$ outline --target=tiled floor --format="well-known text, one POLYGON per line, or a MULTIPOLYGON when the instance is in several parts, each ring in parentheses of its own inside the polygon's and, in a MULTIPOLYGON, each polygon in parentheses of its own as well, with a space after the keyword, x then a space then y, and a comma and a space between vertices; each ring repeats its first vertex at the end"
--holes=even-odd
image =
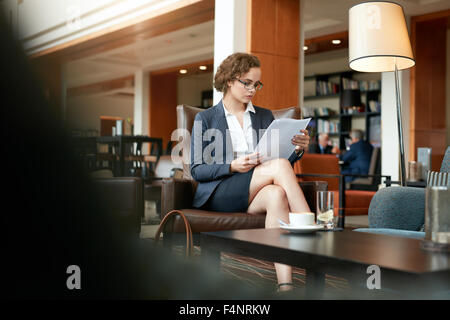
MULTIPOLYGON (((221 273, 226 277, 231 279, 240 281, 244 284, 254 288, 258 288, 262 290, 274 290, 276 283, 276 276, 273 263, 266 261, 231 254, 221 253, 221 273)), ((348 293, 349 285, 346 280, 328 275, 326 281, 326 288, 325 293, 334 297, 340 297, 348 293)), ((304 291, 305 283, 305 269, 293 267, 293 282, 296 289, 296 294, 304 291)), ((157 230, 160 225, 141 225, 141 239, 154 239, 157 230)), ((351 217, 350 221, 353 226, 364 224, 367 218, 361 217, 351 217)), ((197 258, 200 254, 200 247, 194 247, 193 259, 197 258)), ((184 252, 181 246, 172 248, 177 253, 183 256, 184 252)))
POLYGON ((159 226, 160 219, 156 209, 156 202, 154 201, 145 201, 145 210, 144 215, 145 215, 144 219, 147 223, 141 225, 141 232, 140 237, 144 239, 154 239, 156 233, 159 226))
POLYGON ((159 226, 160 225, 141 225, 141 232, 140 237, 143 239, 154 239, 156 232, 159 226))

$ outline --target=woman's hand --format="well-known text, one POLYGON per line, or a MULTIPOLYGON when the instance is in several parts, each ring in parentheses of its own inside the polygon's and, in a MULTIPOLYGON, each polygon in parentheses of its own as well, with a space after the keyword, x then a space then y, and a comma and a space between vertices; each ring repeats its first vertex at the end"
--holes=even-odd
POLYGON ((305 150, 308 148, 310 140, 310 138, 309 134, 307 130, 301 130, 299 131, 303 133, 303 135, 296 135, 292 138, 291 142, 296 146, 295 151, 298 153, 303 150, 305 150))
POLYGON ((262 158, 259 153, 254 153, 248 155, 237 158, 232 161, 230 167, 231 172, 238 172, 243 173, 247 172, 251 169, 257 165, 261 163, 262 158))

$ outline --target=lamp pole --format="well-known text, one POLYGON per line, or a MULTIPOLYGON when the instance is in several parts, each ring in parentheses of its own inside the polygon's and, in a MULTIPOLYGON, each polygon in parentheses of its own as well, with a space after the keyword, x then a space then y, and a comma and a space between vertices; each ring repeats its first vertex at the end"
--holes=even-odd
POLYGON ((406 186, 405 169, 404 143, 403 138, 402 121, 401 102, 400 95, 399 80, 398 73, 397 64, 395 61, 395 68, 394 72, 395 78, 395 85, 397 112, 398 135, 399 137, 400 159, 400 170, 401 168, 400 177, 400 182, 401 186, 406 186))

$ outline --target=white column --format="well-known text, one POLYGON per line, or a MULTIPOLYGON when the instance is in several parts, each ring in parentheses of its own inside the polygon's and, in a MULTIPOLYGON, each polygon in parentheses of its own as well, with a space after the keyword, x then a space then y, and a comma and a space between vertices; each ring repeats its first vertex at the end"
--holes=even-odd
POLYGON ((149 73, 141 70, 135 73, 134 78, 134 130, 133 135, 149 135, 149 88, 150 84, 149 77, 149 73))
MULTIPOLYGON (((149 102, 150 80, 149 72, 140 70, 135 72, 134 79, 134 121, 133 119, 134 127, 133 135, 149 135, 149 102)), ((144 154, 148 154, 148 148, 145 144, 142 150, 144 154)))
MULTIPOLYGON (((247 52, 247 0, 215 0, 215 16, 214 21, 215 26, 214 35, 214 74, 222 61, 231 54, 237 52, 247 52)), ((218 92, 214 89, 213 103, 217 104, 222 97, 222 93, 218 92)))
MULTIPOLYGON (((381 112, 382 116, 381 123, 382 157, 382 174, 391 176, 392 180, 399 181, 400 164, 398 131, 397 122, 397 112, 395 86, 394 72, 383 72, 382 77, 381 112)), ((409 102, 409 70, 399 71, 400 94, 402 103, 402 119, 405 159, 405 167, 407 172, 407 165, 409 157, 409 115, 410 111, 409 102)))

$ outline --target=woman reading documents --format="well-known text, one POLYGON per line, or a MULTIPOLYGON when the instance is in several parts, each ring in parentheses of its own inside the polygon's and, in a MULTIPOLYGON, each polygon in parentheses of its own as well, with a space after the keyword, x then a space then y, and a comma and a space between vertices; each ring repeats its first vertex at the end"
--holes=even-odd
MULTIPOLYGON (((274 118, 270 110, 253 106, 251 100, 262 87, 260 62, 256 56, 244 53, 235 53, 226 58, 220 65, 214 78, 214 87, 223 94, 223 99, 216 105, 196 115, 191 142, 191 173, 193 178, 199 182, 193 202, 194 207, 212 211, 235 212, 246 212, 250 214, 266 214, 265 228, 274 228, 279 226, 278 218, 288 222, 289 212, 311 212, 293 170, 293 164, 302 157, 304 150, 308 147, 310 138, 307 130, 301 130, 301 134, 294 135, 290 142, 296 147, 289 159, 280 158, 261 163, 262 157, 253 151, 259 141, 258 130, 268 128, 274 118)), ((290 266, 275 263, 279 291, 292 289, 292 271, 290 266)))

